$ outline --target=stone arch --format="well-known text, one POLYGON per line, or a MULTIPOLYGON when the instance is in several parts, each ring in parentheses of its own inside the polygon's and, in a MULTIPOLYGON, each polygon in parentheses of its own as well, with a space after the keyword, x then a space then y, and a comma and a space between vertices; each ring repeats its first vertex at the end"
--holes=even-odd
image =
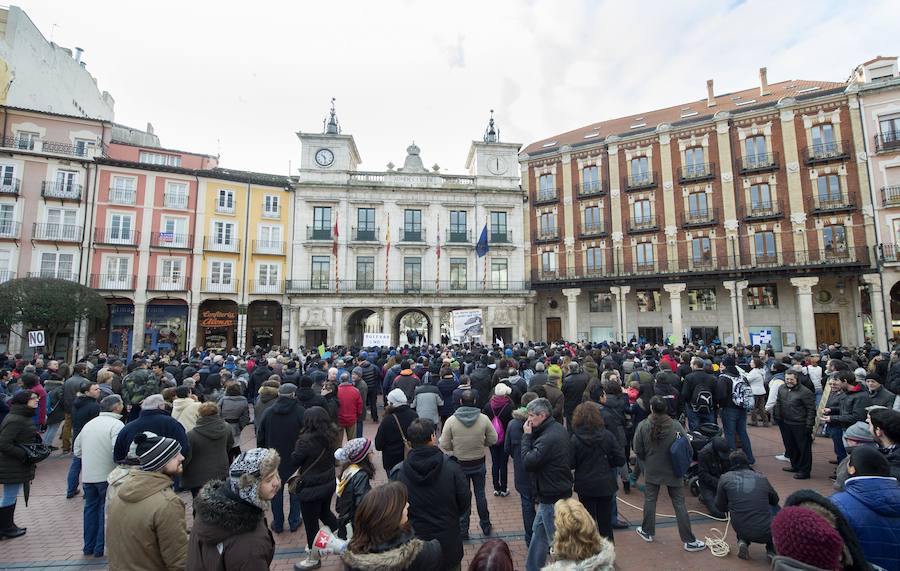
POLYGON ((362 346, 364 333, 371 333, 380 332, 383 330, 380 313, 372 308, 356 308, 351 311, 349 311, 344 323, 340 324, 346 333, 344 340, 344 344, 350 346, 362 346))
POLYGON ((415 307, 410 307, 402 310, 394 317, 392 327, 392 333, 397 341, 397 345, 400 346, 411 344, 409 335, 406 334, 413 329, 420 334, 424 334, 424 338, 431 343, 431 317, 426 309, 415 307), (422 317, 420 320, 413 320, 416 314, 422 317))

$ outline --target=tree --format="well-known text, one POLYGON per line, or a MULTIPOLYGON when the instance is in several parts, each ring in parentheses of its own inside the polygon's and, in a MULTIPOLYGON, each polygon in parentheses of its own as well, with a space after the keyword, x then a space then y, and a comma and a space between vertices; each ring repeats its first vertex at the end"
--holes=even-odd
POLYGON ((76 322, 87 319, 104 317, 107 313, 107 306, 103 298, 93 290, 74 281, 50 278, 19 278, 0 284, 0 327, 9 328, 11 332, 15 331, 14 326, 19 323, 36 330, 44 330, 48 345, 51 351, 55 348, 57 336, 76 322))

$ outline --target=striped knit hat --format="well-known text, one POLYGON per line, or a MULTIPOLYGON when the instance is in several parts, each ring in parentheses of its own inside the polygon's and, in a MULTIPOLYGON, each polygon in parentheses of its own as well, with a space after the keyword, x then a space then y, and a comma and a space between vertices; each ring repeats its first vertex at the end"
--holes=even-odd
POLYGON ((134 441, 136 445, 136 454, 140 462, 140 468, 144 471, 154 472, 161 471, 164 466, 173 458, 181 452, 181 445, 174 439, 158 436, 151 432, 143 432, 135 436, 134 441))

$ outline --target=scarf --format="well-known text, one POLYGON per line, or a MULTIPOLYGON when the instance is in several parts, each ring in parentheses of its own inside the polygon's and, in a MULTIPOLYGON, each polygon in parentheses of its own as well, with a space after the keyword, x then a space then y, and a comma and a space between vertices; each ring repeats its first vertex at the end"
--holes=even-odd
POLYGON ((359 465, 355 464, 351 464, 343 473, 337 483, 337 490, 336 492, 338 497, 341 497, 345 487, 347 483, 360 469, 359 465))

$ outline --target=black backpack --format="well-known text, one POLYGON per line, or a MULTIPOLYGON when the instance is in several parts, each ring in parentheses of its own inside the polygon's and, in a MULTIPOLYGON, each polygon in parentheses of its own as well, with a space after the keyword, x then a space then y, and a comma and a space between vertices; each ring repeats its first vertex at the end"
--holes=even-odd
POLYGON ((691 402, 691 407, 694 412, 707 414, 713 412, 713 396, 710 390, 703 385, 697 385, 694 390, 691 402))

